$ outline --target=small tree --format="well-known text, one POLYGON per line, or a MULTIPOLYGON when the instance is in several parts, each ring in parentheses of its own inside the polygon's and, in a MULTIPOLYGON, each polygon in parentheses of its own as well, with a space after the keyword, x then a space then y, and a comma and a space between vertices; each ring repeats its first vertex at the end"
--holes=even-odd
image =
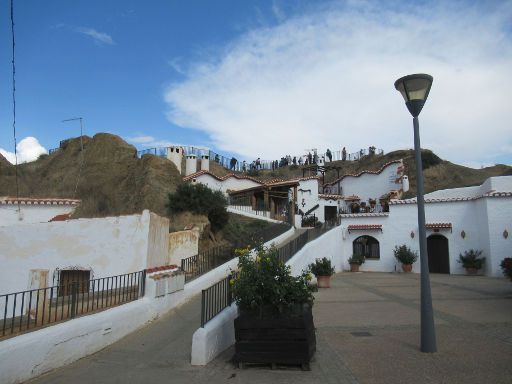
POLYGON ((222 228, 227 222, 229 217, 226 209, 228 202, 221 191, 214 191, 202 184, 187 184, 178 185, 175 193, 169 193, 168 197, 169 201, 167 205, 168 212, 171 214, 188 211, 198 214, 206 215, 210 221, 212 230, 216 231, 222 228))
POLYGON ((412 264, 417 261, 418 257, 418 255, 416 251, 412 251, 407 245, 404 244, 399 246, 395 246, 393 252, 396 259, 403 264, 412 264))

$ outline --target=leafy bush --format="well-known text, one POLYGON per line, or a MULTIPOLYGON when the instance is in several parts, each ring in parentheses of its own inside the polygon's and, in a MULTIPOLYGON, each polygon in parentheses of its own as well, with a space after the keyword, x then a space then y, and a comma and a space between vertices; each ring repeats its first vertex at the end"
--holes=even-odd
POLYGON ((511 281, 512 279, 512 258, 505 258, 501 261, 500 265, 504 275, 510 279, 511 281))
POLYGON ((311 288, 308 283, 311 278, 310 274, 306 272, 297 277, 292 276, 290 267, 279 260, 278 251, 274 246, 268 248, 258 245, 256 249, 256 257, 251 257, 249 248, 240 249, 235 252, 239 255, 238 272, 230 282, 234 298, 240 309, 245 310, 260 309, 265 306, 281 312, 285 311, 297 304, 307 303, 312 304, 314 299, 311 288))
POLYGON ((365 256, 363 255, 353 255, 348 259, 348 263, 351 264, 356 264, 360 265, 364 264, 365 260, 365 256))
POLYGON ((399 246, 395 246, 393 252, 396 259, 403 264, 412 264, 417 261, 418 257, 418 255, 416 251, 412 251, 407 245, 404 244, 399 246))
POLYGON ((464 268, 470 268, 481 269, 485 261, 485 257, 480 257, 483 252, 482 250, 477 250, 471 249, 469 250, 464 252, 464 256, 463 254, 459 254, 459 258, 458 262, 462 264, 464 268))
POLYGON ((335 273, 335 269, 331 264, 331 260, 326 258, 327 257, 323 257, 322 259, 317 258, 314 263, 309 264, 308 269, 316 276, 330 276, 334 274, 335 273))
POLYGON ((206 215, 210 221, 212 230, 216 231, 222 228, 228 221, 229 217, 226 208, 228 203, 221 191, 214 191, 202 184, 187 184, 178 185, 175 193, 169 193, 168 197, 169 199, 167 206, 169 213, 176 213, 185 211, 189 211, 198 214, 206 215))

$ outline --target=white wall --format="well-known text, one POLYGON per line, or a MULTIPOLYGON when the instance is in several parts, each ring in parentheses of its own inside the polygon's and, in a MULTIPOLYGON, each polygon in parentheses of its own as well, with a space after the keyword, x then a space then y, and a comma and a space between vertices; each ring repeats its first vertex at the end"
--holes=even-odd
POLYGON ((67 221, 0 227, 0 262, 2 266, 0 270, 0 294, 22 291, 28 289, 30 270, 35 269, 49 270, 49 279, 48 286, 52 286, 54 272, 58 269, 79 269, 92 270, 92 277, 98 278, 134 272, 150 267, 168 264, 168 235, 169 221, 145 210, 141 215, 136 215, 89 219, 80 219, 67 221))
POLYGON ((28 205, 22 204, 20 212, 19 213, 17 204, 14 205, 0 204, 0 226, 6 226, 35 223, 46 223, 54 217, 58 215, 72 213, 75 207, 70 205, 28 205))
POLYGON ((219 190, 227 195, 227 190, 232 190, 236 191, 254 187, 261 185, 261 184, 249 179, 243 178, 237 178, 233 176, 228 177, 224 180, 219 180, 211 175, 209 174, 202 174, 195 178, 192 182, 197 182, 205 185, 209 188, 215 191, 219 190))
POLYGON ((174 264, 180 266, 182 259, 193 256, 198 254, 199 249, 198 245, 200 234, 198 229, 194 229, 190 230, 180 231, 170 233, 168 234, 169 238, 169 251, 168 264, 174 264))
POLYGON ((485 199, 489 220, 488 224, 489 250, 486 254, 487 258, 486 263, 487 273, 493 276, 503 276, 500 263, 505 257, 512 257, 512 198, 489 198, 485 199), (506 238, 502 235, 505 230, 508 232, 509 236, 506 238))

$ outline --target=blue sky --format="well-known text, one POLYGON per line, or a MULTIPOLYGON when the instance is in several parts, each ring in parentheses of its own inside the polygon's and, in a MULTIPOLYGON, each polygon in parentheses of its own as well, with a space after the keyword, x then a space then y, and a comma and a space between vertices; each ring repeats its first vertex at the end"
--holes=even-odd
MULTIPOLYGON (((269 159, 302 153, 306 148, 338 150, 345 145, 350 152, 373 145, 388 151, 412 147, 412 122, 399 94, 392 88, 395 79, 408 73, 425 72, 434 76, 433 90, 421 116, 422 144, 448 160, 476 167, 498 163, 512 164, 512 110, 510 103, 512 56, 512 2, 430 2, 407 5, 403 2, 341 1, 190 1, 57 1, 15 0, 17 135, 18 141, 34 136, 46 150, 57 146, 60 139, 79 135, 79 123, 61 123, 64 118, 83 116, 85 133, 112 132, 141 148, 177 143, 207 146, 218 152, 250 160, 258 157, 269 159)), ((13 152, 9 0, 0 0, 0 152, 13 152)), ((35 140, 25 140, 20 150, 27 161, 41 150, 35 140)))

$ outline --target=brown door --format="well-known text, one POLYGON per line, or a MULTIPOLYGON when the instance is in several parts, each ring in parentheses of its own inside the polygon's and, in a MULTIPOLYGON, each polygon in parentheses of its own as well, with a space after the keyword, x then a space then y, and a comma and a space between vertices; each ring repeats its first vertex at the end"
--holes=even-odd
POLYGON ((428 261, 429 269, 430 273, 441 273, 448 274, 450 273, 449 258, 448 239, 442 235, 438 234, 434 234, 427 238, 427 245, 428 261))
POLYGON ((90 270, 61 270, 60 274, 59 285, 59 296, 66 296, 71 294, 71 287, 72 283, 78 283, 78 292, 83 293, 88 291, 89 282, 90 278, 90 270))

